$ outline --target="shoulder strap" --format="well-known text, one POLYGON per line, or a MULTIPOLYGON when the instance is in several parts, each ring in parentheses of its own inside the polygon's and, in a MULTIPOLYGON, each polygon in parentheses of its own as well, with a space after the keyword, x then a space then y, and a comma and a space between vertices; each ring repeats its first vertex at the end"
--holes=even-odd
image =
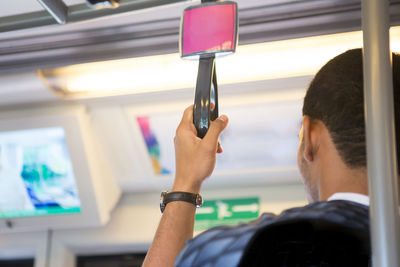
MULTIPOLYGON (((194 267, 201 266, 213 267, 222 266, 262 266, 270 264, 272 260, 285 261, 292 259, 297 261, 308 260, 304 255, 309 255, 310 250, 315 253, 310 256, 314 261, 329 260, 329 256, 319 259, 314 256, 319 255, 334 255, 332 251, 339 255, 335 250, 341 251, 345 254, 353 255, 354 260, 358 260, 356 253, 362 259, 368 258, 370 254, 369 243, 369 232, 368 208, 356 203, 338 200, 329 202, 318 202, 303 207, 286 210, 278 217, 272 214, 264 214, 258 219, 248 224, 242 224, 234 227, 230 226, 222 226, 211 229, 188 241, 186 246, 176 260, 176 266, 181 267, 190 266, 194 267), (346 245, 335 246, 345 241, 346 245)), ((361 266, 356 264, 345 266, 361 266)))
POLYGON ((329 202, 319 202, 300 208, 288 210, 283 213, 272 223, 257 232, 249 241, 241 260, 240 266, 319 266, 323 263, 327 266, 368 266, 370 259, 369 224, 368 207, 350 201, 333 201, 329 202))
POLYGON ((241 224, 237 226, 222 226, 216 227, 204 232, 193 239, 187 241, 187 244, 176 260, 175 266, 180 267, 185 267, 189 266, 193 267, 214 266, 237 266, 249 241, 257 231, 274 221, 276 217, 274 214, 269 213, 265 213, 255 220, 247 224, 241 224))

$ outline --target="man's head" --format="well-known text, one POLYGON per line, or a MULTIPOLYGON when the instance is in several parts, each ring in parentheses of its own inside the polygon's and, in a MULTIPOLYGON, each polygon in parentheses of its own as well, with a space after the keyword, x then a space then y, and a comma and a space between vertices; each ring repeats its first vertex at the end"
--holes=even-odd
MULTIPOLYGON (((366 174, 366 150, 364 112, 362 49, 354 49, 346 52, 330 60, 315 76, 308 89, 304 100, 303 111, 303 128, 300 134, 300 142, 298 157, 298 164, 304 178, 307 190, 311 196, 310 200, 315 201, 321 198, 321 184, 322 175, 326 175, 326 170, 335 170, 326 166, 313 166, 316 164, 329 165, 329 160, 336 165, 335 158, 343 162, 342 168, 347 169, 353 174, 358 173, 366 174), (328 159, 324 157, 323 161, 316 162, 314 157, 318 156, 319 148, 325 148, 324 153, 331 152, 336 153, 338 157, 333 156, 328 159), (326 132, 326 136, 333 145, 332 148, 337 151, 329 151, 330 147, 328 143, 322 147, 319 133, 326 132)), ((397 152, 400 153, 400 72, 400 56, 393 54, 393 81, 394 85, 397 146, 397 152)), ((363 181, 348 181, 349 184, 354 183, 367 183, 365 174, 363 181)), ((342 177, 337 177, 337 182, 342 182, 342 177)), ((349 180, 352 177, 345 177, 349 180)))

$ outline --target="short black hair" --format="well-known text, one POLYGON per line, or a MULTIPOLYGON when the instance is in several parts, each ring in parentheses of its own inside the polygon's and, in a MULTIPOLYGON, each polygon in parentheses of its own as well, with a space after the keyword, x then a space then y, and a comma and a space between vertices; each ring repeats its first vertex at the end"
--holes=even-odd
MULTIPOLYGON (((326 126, 332 138, 332 140, 342 159, 347 166, 351 168, 357 168, 366 167, 366 150, 364 109, 362 49, 352 49, 333 58, 321 68, 312 81, 308 89, 304 100, 303 111, 303 115, 307 115, 314 119, 321 120, 326 126)), ((400 159, 400 84, 400 56, 393 53, 392 63, 393 69, 393 76, 394 98, 397 152, 397 161, 399 167, 400 159)))

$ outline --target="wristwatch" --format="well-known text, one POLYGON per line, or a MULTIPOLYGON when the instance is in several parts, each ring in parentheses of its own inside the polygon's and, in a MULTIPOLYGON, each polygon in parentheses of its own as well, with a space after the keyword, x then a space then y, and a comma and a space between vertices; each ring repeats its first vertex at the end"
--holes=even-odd
POLYGON ((163 191, 161 194, 160 203, 160 207, 161 213, 163 213, 167 204, 170 202, 175 201, 184 201, 192 204, 197 208, 201 207, 203 203, 203 199, 201 195, 199 194, 195 194, 186 192, 182 192, 176 191, 178 192, 173 192, 163 191))

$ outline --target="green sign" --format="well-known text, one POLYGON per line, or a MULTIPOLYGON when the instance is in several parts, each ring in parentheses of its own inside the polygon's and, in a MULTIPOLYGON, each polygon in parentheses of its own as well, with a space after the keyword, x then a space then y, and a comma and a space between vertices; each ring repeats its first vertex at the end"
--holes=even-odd
POLYGON ((197 209, 195 221, 195 231, 200 231, 204 230, 220 225, 236 225, 241 222, 247 222, 251 220, 256 219, 259 215, 259 211, 260 207, 259 202, 259 197, 253 198, 246 198, 228 199, 208 200, 204 201, 202 208, 197 209))

